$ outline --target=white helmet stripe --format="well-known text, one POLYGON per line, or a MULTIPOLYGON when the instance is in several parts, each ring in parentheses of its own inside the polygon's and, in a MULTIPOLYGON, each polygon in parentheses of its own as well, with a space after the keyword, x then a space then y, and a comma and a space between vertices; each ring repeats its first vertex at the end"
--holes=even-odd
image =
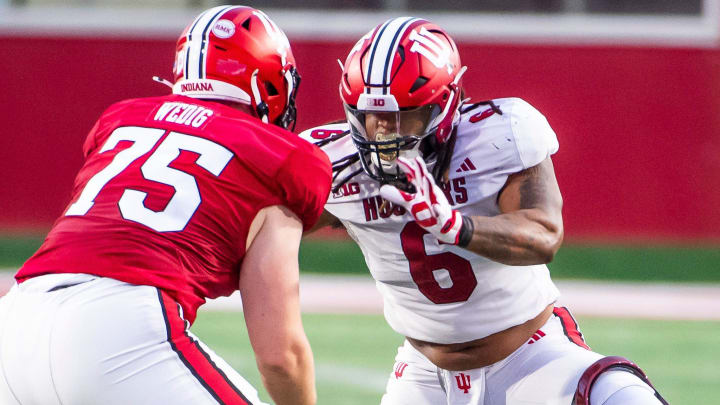
POLYGON ((185 80, 189 78, 189 62, 191 54, 191 48, 192 33, 195 29, 201 19, 201 17, 207 13, 207 11, 197 16, 191 27, 186 35, 186 42, 184 48, 185 55, 184 58, 184 63, 185 65, 183 71, 185 80))
MULTIPOLYGON (((377 50, 377 46, 379 41, 387 27, 392 20, 388 20, 381 25, 377 30, 370 46, 370 56, 367 63, 365 67, 364 77, 367 85, 373 83, 370 77, 373 71, 373 67, 375 63, 375 55, 377 50)), ((371 88, 366 86, 365 93, 370 94, 371 88)))
POLYGON ((365 76, 372 87, 366 88, 366 93, 373 94, 387 94, 390 79, 393 57, 396 53, 399 40, 412 22, 420 20, 412 17, 400 17, 389 20, 380 27, 371 45, 371 53, 365 76))
POLYGON ((208 10, 200 15, 193 24, 192 28, 188 31, 186 47, 187 51, 185 62, 185 79, 203 79, 205 74, 206 54, 205 49, 211 28, 220 17, 227 11, 237 7, 238 6, 219 6, 208 10))

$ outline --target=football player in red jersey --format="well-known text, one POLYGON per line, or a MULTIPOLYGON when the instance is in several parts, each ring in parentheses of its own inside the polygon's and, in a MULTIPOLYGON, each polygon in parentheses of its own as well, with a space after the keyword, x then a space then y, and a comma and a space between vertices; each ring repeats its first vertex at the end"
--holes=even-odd
POLYGON ((624 358, 603 356, 588 349, 568 309, 554 306, 559 295, 545 264, 552 260, 563 239, 562 200, 550 156, 559 149, 556 135, 542 114, 521 98, 504 98, 470 104, 462 97, 461 78, 465 71, 453 39, 439 26, 420 18, 400 17, 381 23, 358 41, 345 61, 339 89, 348 122, 324 125, 304 132, 301 136, 321 146, 333 162, 334 186, 321 224, 339 219, 361 248, 384 301, 384 314, 391 327, 407 339, 400 348, 382 400, 382 405, 476 405, 551 404, 604 405, 665 403, 638 367, 624 358))
POLYGON ((298 300, 298 249, 302 232, 316 222, 329 193, 331 169, 327 157, 318 148, 286 130, 295 123, 295 94, 300 80, 286 35, 263 12, 249 7, 221 6, 204 11, 192 22, 178 40, 171 96, 125 100, 107 108, 90 132, 84 145, 85 161, 75 181, 72 199, 41 247, 16 274, 17 283, 0 302, 0 404, 259 404, 257 391, 188 330, 204 300, 241 291, 247 329, 265 387, 276 404, 315 404, 313 357, 301 323, 298 300))

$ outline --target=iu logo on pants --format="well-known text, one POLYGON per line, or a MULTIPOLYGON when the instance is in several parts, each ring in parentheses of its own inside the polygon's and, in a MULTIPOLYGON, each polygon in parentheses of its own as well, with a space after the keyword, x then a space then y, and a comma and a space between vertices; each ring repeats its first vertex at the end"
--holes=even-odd
POLYGON ((465 375, 464 373, 460 373, 460 374, 455 376, 458 388, 464 392, 466 394, 467 394, 469 389, 471 388, 470 377, 469 375, 465 375))

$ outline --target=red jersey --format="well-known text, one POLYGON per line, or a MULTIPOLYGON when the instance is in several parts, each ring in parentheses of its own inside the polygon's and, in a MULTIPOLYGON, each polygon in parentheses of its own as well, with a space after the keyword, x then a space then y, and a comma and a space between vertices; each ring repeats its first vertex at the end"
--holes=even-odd
POLYGON ((16 276, 18 282, 40 275, 54 273, 85 273, 112 278, 134 284, 155 286, 167 292, 182 305, 186 319, 193 323, 198 308, 206 299, 229 295, 238 288, 239 272, 250 224, 261 208, 281 204, 292 210, 308 229, 317 221, 329 194, 332 173, 328 159, 317 147, 289 132, 222 104, 172 95, 162 97, 127 100, 113 105, 102 115, 88 135, 84 146, 85 162, 75 180, 72 200, 64 214, 57 220, 40 249, 25 263, 16 276))

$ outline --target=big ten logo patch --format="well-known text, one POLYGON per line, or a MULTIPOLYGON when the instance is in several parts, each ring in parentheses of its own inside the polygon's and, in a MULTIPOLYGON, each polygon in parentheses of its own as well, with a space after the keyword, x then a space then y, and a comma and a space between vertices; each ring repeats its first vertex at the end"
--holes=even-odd
POLYGON ((455 375, 455 379, 457 384, 458 389, 464 391, 462 392, 466 394, 468 393, 470 388, 471 388, 471 381, 470 376, 463 373, 458 374, 460 375, 455 375))
POLYGON ((396 379, 400 379, 402 377, 405 370, 408 365, 407 363, 401 362, 396 362, 394 370, 394 374, 396 379))
POLYGON ((360 190, 359 183, 347 183, 332 193, 333 198, 340 198, 352 195, 360 194, 360 190))
POLYGON ((311 132, 310 136, 311 138, 320 140, 328 138, 334 135, 339 135, 346 131, 339 130, 317 129, 316 129, 311 132))

